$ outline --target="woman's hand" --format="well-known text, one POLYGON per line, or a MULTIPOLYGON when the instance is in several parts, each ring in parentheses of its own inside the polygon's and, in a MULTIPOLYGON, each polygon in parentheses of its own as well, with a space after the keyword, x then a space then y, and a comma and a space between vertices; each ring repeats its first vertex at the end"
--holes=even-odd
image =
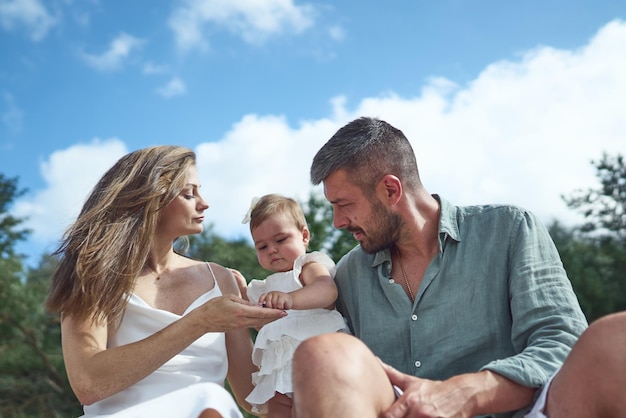
POLYGON ((235 295, 232 294, 211 299, 193 311, 207 332, 226 332, 238 328, 259 328, 264 325, 287 315, 285 311, 281 309, 272 309, 254 305, 247 301, 235 295))

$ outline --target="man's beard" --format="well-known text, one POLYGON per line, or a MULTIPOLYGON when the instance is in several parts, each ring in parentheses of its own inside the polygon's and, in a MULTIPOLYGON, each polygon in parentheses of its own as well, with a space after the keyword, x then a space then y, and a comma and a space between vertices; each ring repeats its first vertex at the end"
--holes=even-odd
POLYGON ((395 244, 398 239, 401 223, 401 218, 396 214, 386 209, 384 205, 375 199, 372 199, 372 221, 368 228, 367 234, 362 228, 347 229, 351 232, 357 231, 362 232, 364 237, 360 244, 364 252, 372 254, 385 249, 389 248, 395 244))

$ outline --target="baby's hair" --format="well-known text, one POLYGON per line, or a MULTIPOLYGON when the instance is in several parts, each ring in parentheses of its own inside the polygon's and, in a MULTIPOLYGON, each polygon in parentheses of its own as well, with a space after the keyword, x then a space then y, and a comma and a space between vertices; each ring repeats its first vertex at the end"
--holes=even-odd
POLYGON ((303 212, 299 204, 294 199, 276 194, 269 194, 260 198, 250 213, 250 229, 251 231, 258 226, 270 216, 280 213, 283 213, 293 220, 296 227, 301 230, 307 226, 306 220, 303 212))

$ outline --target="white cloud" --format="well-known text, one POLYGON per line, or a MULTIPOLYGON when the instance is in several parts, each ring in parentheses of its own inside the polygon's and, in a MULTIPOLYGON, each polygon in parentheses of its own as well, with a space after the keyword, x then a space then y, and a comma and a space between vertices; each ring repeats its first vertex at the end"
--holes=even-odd
POLYGON ((206 27, 212 25, 218 28, 228 30, 251 44, 263 43, 268 37, 288 33, 301 33, 313 25, 315 17, 315 10, 310 4, 295 5, 292 0, 214 0, 210 1, 200 0, 183 0, 181 6, 173 12, 169 20, 169 26, 173 30, 178 47, 185 51, 195 48, 204 49, 208 46, 207 31, 206 27))
POLYGON ((337 121, 324 119, 316 121, 304 122, 296 129, 291 128, 283 116, 268 116, 246 115, 218 142, 203 143, 197 146, 198 169, 202 184, 202 193, 211 206, 206 216, 209 222, 213 222, 218 232, 226 236, 247 236, 247 227, 241 224, 241 220, 248 208, 252 197, 270 193, 281 193, 306 199, 311 191, 309 179, 309 164, 318 148, 331 136, 338 125, 337 121))
POLYGON ((165 86, 160 87, 156 90, 159 95, 166 98, 171 98, 177 96, 182 95, 186 93, 186 86, 184 82, 178 78, 172 78, 165 86))
POLYGON ((413 144, 424 183, 430 192, 439 193, 456 204, 511 203, 520 205, 537 213, 546 224, 555 219, 570 225, 580 221, 579 215, 566 207, 561 198, 577 189, 595 188, 598 184, 591 161, 601 159, 602 152, 626 154, 626 118, 622 115, 626 90, 626 25, 622 22, 612 22, 604 27, 587 45, 575 51, 559 50, 545 47, 529 51, 518 61, 500 61, 489 66, 468 86, 459 86, 450 80, 435 78, 425 85, 419 97, 402 97, 394 93, 364 99, 353 109, 347 109, 342 96, 332 99, 333 113, 329 117, 292 126, 283 117, 247 115, 218 142, 198 146, 200 175, 204 178, 206 198, 213 204, 206 218, 215 221, 217 231, 225 235, 234 233, 247 235, 247 229, 238 224, 252 197, 271 192, 285 193, 305 199, 311 189, 308 176, 311 161, 318 148, 343 124, 361 115, 378 116, 402 130, 413 144))
POLYGON ((143 40, 124 33, 122 33, 112 40, 107 51, 99 55, 83 53, 83 58, 87 64, 99 71, 112 71, 120 69, 123 64, 123 61, 129 57, 132 52, 140 47, 144 42, 143 40))
MULTIPOLYGON (((393 92, 363 99, 353 108, 346 107, 346 99, 340 95, 330 100, 332 110, 326 118, 291 123, 282 115, 244 115, 219 141, 196 144, 203 194, 211 206, 206 215, 207 222, 213 222, 219 234, 230 237, 249 236, 248 229, 240 223, 252 197, 271 192, 287 194, 305 200, 313 189, 309 182, 310 163, 317 150, 346 122, 363 115, 378 116, 404 131, 414 146, 424 184, 431 193, 438 193, 455 204, 514 203, 532 210, 547 224, 556 218, 569 225, 581 219, 563 203, 560 196, 599 185, 590 160, 601 158, 603 152, 626 155, 626 119, 623 114, 626 80, 626 23, 615 21, 602 28, 587 45, 575 50, 560 50, 544 47, 529 51, 517 61, 499 61, 488 66, 469 84, 461 86, 443 78, 432 78, 417 97, 403 97, 393 92)), ((66 224, 80 205, 75 199, 84 199, 89 185, 125 151, 119 141, 97 142, 52 154, 43 173, 49 186, 32 200, 20 202, 21 214, 37 214, 30 226, 36 230, 35 239, 58 238, 53 225, 66 224)))
POLYGON ((67 226, 76 218, 88 194, 101 176, 123 155, 127 152, 125 145, 120 140, 112 138, 102 141, 96 138, 88 144, 80 144, 52 153, 47 161, 41 162, 41 174, 47 185, 45 189, 38 191, 31 197, 16 202, 14 209, 16 216, 28 218, 24 226, 33 230, 33 239, 37 242, 46 244, 58 242, 67 226))
POLYGON ((33 41, 40 41, 45 37, 50 29, 58 23, 58 19, 51 14, 39 0, 0 0, 0 26, 5 30, 10 31, 17 27, 23 26, 30 32, 30 36, 33 41))

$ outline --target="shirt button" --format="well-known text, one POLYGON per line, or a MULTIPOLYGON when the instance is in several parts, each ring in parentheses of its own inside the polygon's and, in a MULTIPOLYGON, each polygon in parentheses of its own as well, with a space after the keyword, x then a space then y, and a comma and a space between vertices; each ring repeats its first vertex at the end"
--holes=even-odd
POLYGON ((415 366, 415 367, 419 368, 421 367, 421 363, 419 360, 414 362, 415 366))
POLYGON ((418 315, 413 314, 411 317, 412 320, 415 321, 416 321, 418 317, 416 316, 418 315))
POLYGON ((393 278, 390 278, 389 281, 389 283, 394 284, 392 283, 396 283, 395 282, 393 278))

